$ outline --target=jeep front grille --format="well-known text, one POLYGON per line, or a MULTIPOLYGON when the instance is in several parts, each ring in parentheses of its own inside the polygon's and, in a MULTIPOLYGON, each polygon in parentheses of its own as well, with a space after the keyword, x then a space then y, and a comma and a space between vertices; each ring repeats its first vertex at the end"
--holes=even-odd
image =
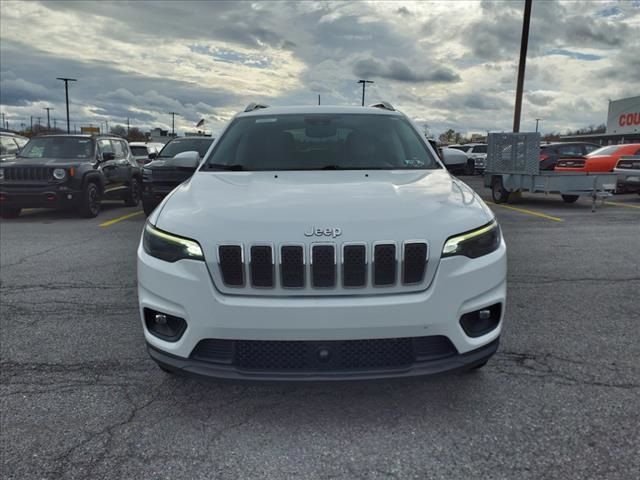
POLYGON ((4 175, 5 181, 48 181, 52 179, 52 168, 48 167, 30 166, 13 166, 4 168, 4 175))
POLYGON ((375 242, 372 246, 362 242, 354 242, 341 244, 329 243, 315 243, 310 246, 291 244, 276 245, 268 244, 254 244, 248 245, 227 243, 218 245, 217 253, 218 270, 223 283, 227 287, 250 289, 271 289, 275 288, 320 290, 340 288, 351 289, 375 287, 380 289, 421 284, 425 278, 428 256, 428 246, 425 241, 413 240, 404 242, 399 246, 394 242, 375 242))

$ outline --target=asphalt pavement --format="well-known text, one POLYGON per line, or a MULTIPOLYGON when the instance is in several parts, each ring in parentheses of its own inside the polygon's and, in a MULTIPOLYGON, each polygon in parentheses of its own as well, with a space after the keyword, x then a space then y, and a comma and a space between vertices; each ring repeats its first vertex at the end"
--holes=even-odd
MULTIPOLYGON (((501 348, 485 368, 471 373, 408 381, 298 385, 238 385, 189 379, 163 373, 147 356, 137 308, 135 252, 145 217, 139 211, 116 204, 107 206, 97 219, 82 219, 71 213, 29 210, 16 220, 0 220, 0 400, 1 477, 7 479, 497 479, 640 479, 640 195, 616 195, 592 214, 588 199, 569 206, 554 196, 526 196, 506 206, 493 205, 508 244, 509 266, 508 303, 501 348)), ((479 177, 466 178, 484 198, 490 198, 479 177)))

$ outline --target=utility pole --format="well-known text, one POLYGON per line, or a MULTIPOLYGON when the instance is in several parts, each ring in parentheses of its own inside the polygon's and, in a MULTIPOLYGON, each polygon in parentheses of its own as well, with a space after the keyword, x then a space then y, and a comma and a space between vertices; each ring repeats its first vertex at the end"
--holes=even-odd
POLYGON ((172 137, 176 136, 175 135, 175 115, 179 115, 179 113, 175 112, 170 112, 168 113, 172 115, 172 137))
POLYGON ((322 104, 321 103, 321 97, 319 93, 318 95, 318 105, 322 104))
POLYGON ((33 133, 33 116, 30 116, 30 132, 33 133))
POLYGON ((51 127, 50 122, 50 111, 55 109, 48 107, 43 108, 47 111, 47 129, 49 132, 51 127))
POLYGON ((517 84, 514 115, 513 130, 515 133, 519 132, 523 91, 526 60, 527 53, 532 0, 525 0, 525 4, 521 42, 520 54, 518 70, 517 84))
POLYGON ((70 133, 69 112, 69 105, 68 86, 68 82, 73 81, 77 81, 77 79, 60 77, 55 78, 62 81, 64 81, 65 85, 66 106, 67 128, 67 133, 70 133))
POLYGON ((54 118, 54 130, 57 130, 57 118, 54 118))
POLYGON ((371 83, 371 84, 375 83, 373 81, 360 79, 357 83, 361 83, 362 85, 362 106, 366 105, 365 104, 365 88, 367 83, 371 83))
POLYGON ((6 127, 5 126, 5 113, 3 112, 0 114, 2 118, 2 128, 6 127))
POLYGON ((542 119, 539 118, 534 119, 536 120, 536 123, 535 132, 538 132, 539 121, 542 119))
POLYGON ((40 133, 41 127, 41 117, 36 117, 37 119, 37 124, 38 130, 40 133))
POLYGON ((127 118, 127 137, 129 137, 130 127, 130 121, 128 116, 127 118))
POLYGON ((107 120, 105 120, 106 128, 106 132, 104 132, 108 134, 110 133, 109 128, 109 121, 107 120))

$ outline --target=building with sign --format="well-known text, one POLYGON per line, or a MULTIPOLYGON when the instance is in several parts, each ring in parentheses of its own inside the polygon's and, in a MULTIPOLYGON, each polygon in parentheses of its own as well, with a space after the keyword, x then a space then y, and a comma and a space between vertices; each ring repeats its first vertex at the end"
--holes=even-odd
POLYGON ((606 133, 600 134, 587 134, 562 136, 560 140, 567 141, 586 141, 596 143, 603 145, 629 143, 636 143, 640 142, 640 96, 626 98, 609 102, 609 106, 607 118, 606 133))

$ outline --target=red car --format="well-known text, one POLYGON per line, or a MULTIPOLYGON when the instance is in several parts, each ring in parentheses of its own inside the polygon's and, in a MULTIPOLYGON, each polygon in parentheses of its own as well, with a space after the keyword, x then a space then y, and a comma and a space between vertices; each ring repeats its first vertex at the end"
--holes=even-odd
POLYGON ((584 156, 572 158, 565 158, 558 161, 554 170, 559 171, 590 172, 612 172, 621 156, 631 156, 640 155, 640 143, 633 144, 611 145, 602 147, 584 156))

